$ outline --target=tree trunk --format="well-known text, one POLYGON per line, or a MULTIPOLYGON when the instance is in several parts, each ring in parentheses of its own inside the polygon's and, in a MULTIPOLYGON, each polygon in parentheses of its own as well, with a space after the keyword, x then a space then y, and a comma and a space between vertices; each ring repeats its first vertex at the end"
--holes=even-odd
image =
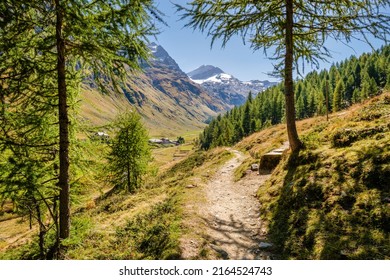
POLYGON ((35 207, 37 214, 37 218, 39 226, 39 242, 40 254, 40 258, 41 260, 45 259, 45 247, 44 249, 45 241, 46 229, 42 220, 42 216, 39 204, 38 203, 34 197, 33 200, 34 205, 35 203, 35 207))
POLYGON ((293 0, 286 0, 286 26, 285 43, 286 47, 285 62, 285 72, 284 81, 285 91, 286 113, 287 130, 290 147, 293 153, 298 152, 302 146, 302 144, 299 139, 296 127, 295 118, 295 102, 294 98, 293 75, 293 11, 293 0))
POLYGON ((127 190, 130 194, 131 190, 131 165, 129 157, 130 154, 128 142, 129 138, 129 130, 130 129, 126 128, 126 138, 124 142, 125 142, 126 148, 126 153, 125 157, 126 159, 127 177, 127 190))
POLYGON ((130 194, 131 190, 131 182, 130 171, 131 173, 130 167, 130 163, 128 162, 126 162, 127 172, 127 190, 130 194))
POLYGON ((58 105, 59 119, 59 165, 59 186, 60 190, 59 205, 59 235, 60 241, 69 237, 70 223, 69 184, 69 127, 67 98, 66 81, 65 58, 65 42, 62 35, 63 21, 63 10, 60 4, 60 0, 55 0, 56 8, 56 34, 57 56, 58 91, 58 95, 59 101, 58 105))
POLYGON ((1 111, 0 118, 3 118, 5 115, 5 96, 2 89, 2 87, 0 84, 0 101, 1 111))
POLYGON ((326 98, 326 119, 328 123, 329 120, 329 85, 327 79, 325 82, 326 98))

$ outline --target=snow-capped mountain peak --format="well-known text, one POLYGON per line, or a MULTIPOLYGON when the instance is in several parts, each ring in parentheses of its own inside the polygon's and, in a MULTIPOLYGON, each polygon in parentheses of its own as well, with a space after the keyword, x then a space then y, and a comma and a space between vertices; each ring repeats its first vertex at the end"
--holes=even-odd
POLYGON ((224 73, 224 71, 217 67, 210 65, 203 65, 192 71, 187 73, 188 76, 193 80, 197 80, 201 81, 202 80, 206 80, 216 75, 224 73))
POLYGON ((199 84, 210 92, 214 94, 226 102, 231 103, 229 104, 239 105, 245 102, 246 98, 250 92, 255 95, 262 91, 266 88, 274 84, 267 81, 262 82, 258 80, 244 81, 246 82, 241 81, 230 74, 226 73, 219 68, 211 65, 203 65, 198 68, 188 73, 187 74, 193 82, 199 84))

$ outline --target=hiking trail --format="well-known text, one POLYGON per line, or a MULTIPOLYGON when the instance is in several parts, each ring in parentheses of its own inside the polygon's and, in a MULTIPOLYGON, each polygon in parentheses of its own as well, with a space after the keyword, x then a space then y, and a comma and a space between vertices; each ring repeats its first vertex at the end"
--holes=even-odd
MULTIPOLYGON (((214 251, 219 258, 236 260, 243 259, 268 259, 270 255, 266 250, 260 248, 261 246, 267 246, 265 231, 263 223, 261 222, 259 210, 260 205, 256 197, 256 193, 259 187, 271 175, 260 175, 255 171, 251 172, 237 182, 234 182, 234 170, 241 165, 245 158, 244 154, 236 150, 228 149, 235 156, 222 166, 216 172, 207 183, 204 189, 206 199, 202 204, 198 206, 198 215, 204 222, 206 230, 204 238, 208 241, 206 247, 214 251)), ((186 252, 186 248, 184 247, 183 257, 187 258, 192 256, 190 252, 186 252)))

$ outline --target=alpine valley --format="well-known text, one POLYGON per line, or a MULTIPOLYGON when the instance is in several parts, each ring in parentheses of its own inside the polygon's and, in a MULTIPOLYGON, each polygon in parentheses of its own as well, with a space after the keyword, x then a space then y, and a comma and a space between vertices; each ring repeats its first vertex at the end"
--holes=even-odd
POLYGON ((203 66, 187 74, 183 72, 175 61, 162 46, 152 43, 149 47, 154 57, 147 63, 143 63, 143 71, 138 73, 129 72, 126 78, 126 84, 121 93, 111 92, 107 94, 100 93, 93 83, 85 84, 81 97, 80 114, 81 121, 87 126, 104 126, 114 119, 118 112, 128 109, 135 108, 141 115, 149 131, 152 136, 174 136, 187 131, 198 131, 203 128, 208 120, 232 108, 233 106, 243 104, 250 90, 255 95, 273 83, 267 81, 263 82, 258 81, 242 82, 218 68, 213 66, 203 66))
MULTIPOLYGON (((0 1, 0 275, 44 280, 53 278, 80 279, 81 265, 72 270, 75 260, 101 260, 82 272, 94 280, 124 276, 149 275, 150 280, 174 273, 166 266, 151 270, 142 268, 146 260, 171 261, 179 275, 270 276, 288 278, 291 272, 280 273, 282 266, 253 266, 240 260, 251 260, 269 265, 271 260, 354 260, 353 265, 341 263, 334 272, 354 280, 366 279, 373 275, 389 275, 390 245, 390 46, 390 1, 312 1, 311 5, 299 5, 300 1, 206 1, 56 0, 0 1), (239 260, 241 266, 187 269, 181 260, 239 260), (66 263, 38 262, 17 264, 6 260, 72 260, 66 263), (223 48, 229 42, 225 53, 214 52, 203 45, 215 42, 223 48), (273 71, 281 80, 262 81, 260 72, 273 71), (311 61, 316 67, 329 66, 298 75, 311 61), (256 50, 261 50, 270 63, 265 65, 256 50), (384 45, 374 51, 378 39, 384 39, 384 45), (370 46, 363 47, 356 39, 367 40, 370 46), (140 259, 141 268, 131 264, 140 259), (167 50, 147 38, 164 44, 167 50), (371 48, 371 53, 355 54, 371 48), (360 260, 373 260, 366 266, 360 260), (335 48, 344 42, 346 48, 335 48)), ((319 270, 308 269, 301 263, 299 278, 310 279, 318 277, 319 270)))

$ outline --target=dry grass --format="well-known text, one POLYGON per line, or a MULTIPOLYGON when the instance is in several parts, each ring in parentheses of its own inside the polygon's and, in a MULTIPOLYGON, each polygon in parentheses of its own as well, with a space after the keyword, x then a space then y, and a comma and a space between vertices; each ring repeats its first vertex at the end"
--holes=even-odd
POLYGON ((16 217, 11 219, 1 221, 0 224, 1 228, 0 233, 0 260, 1 258, 1 252, 20 246, 29 242, 34 234, 37 234, 38 230, 37 224, 36 226, 35 223, 31 229, 29 227, 29 222, 27 218, 16 217))

